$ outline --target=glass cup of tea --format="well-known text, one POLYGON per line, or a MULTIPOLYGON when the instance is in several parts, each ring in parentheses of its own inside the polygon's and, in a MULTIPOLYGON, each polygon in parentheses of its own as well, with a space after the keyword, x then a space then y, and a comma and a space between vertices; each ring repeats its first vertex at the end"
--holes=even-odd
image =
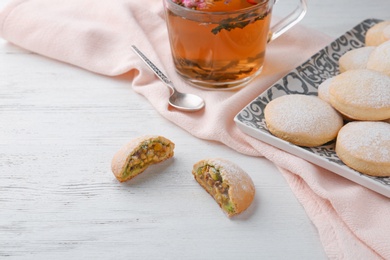
POLYGON ((277 0, 163 0, 171 50, 176 71, 188 82, 197 87, 208 89, 229 90, 239 88, 244 86, 261 73, 264 62, 267 43, 275 39, 299 22, 305 16, 307 9, 306 0, 300 0, 297 8, 286 17, 270 28, 272 8, 277 0))

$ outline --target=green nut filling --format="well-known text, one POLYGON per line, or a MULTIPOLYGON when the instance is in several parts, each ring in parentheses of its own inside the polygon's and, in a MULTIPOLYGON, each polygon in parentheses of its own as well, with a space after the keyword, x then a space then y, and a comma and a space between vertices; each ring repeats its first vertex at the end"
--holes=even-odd
POLYGON ((211 170, 210 173, 211 177, 216 181, 222 181, 222 179, 221 175, 219 171, 212 167, 212 168, 209 169, 211 170))
POLYGON ((162 143, 158 141, 150 141, 146 141, 140 145, 139 149, 130 157, 132 157, 129 161, 125 170, 123 173, 123 177, 125 178, 136 175, 159 159, 158 158, 153 160, 155 158, 150 155, 157 156, 157 155, 161 156, 165 156, 166 152, 168 149, 169 145, 162 143), (135 160, 139 161, 136 163, 133 161, 135 160), (153 153, 149 152, 153 151, 153 153))
POLYGON ((126 177, 124 178, 135 175, 139 173, 142 167, 139 165, 135 165, 131 167, 127 167, 123 174, 123 177, 126 177))
POLYGON ((209 168, 205 170, 207 171, 208 169, 208 172, 212 178, 213 180, 218 181, 223 181, 220 173, 219 170, 215 169, 213 166, 209 165, 204 165, 206 166, 201 167, 197 170, 197 174, 200 175, 204 173, 205 168, 209 168))
POLYGON ((235 211, 235 209, 233 203, 230 201, 229 201, 223 205, 223 207, 226 211, 230 213, 234 213, 235 211))
POLYGON ((218 169, 211 165, 207 164, 197 169, 198 180, 199 180, 206 184, 205 187, 209 192, 221 206, 223 209, 229 213, 234 213, 235 209, 234 205, 230 200, 228 192, 229 186, 225 184, 223 184, 223 180, 221 175, 218 169), (222 188, 221 185, 225 185, 226 189, 222 188))

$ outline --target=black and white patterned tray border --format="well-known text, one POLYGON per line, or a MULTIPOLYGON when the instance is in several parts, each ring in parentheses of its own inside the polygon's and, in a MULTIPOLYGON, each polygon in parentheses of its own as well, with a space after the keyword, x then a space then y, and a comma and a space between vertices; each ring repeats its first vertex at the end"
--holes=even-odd
MULTIPOLYGON (((363 47, 367 30, 382 20, 374 19, 367 19, 343 35, 326 47, 314 55, 307 61, 289 73, 277 82, 266 91, 254 100, 237 115, 237 120, 248 126, 261 131, 264 133, 271 135, 266 126, 263 111, 268 102, 280 96, 288 94, 294 94, 317 95, 318 86, 325 80, 339 74, 339 70, 338 61, 341 55, 352 49, 363 47)), ((299 147, 319 156, 325 158, 329 161, 341 165, 345 165, 337 156, 334 148, 335 144, 333 141, 324 145, 312 148, 304 147, 299 147)), ((372 179, 385 185, 390 185, 390 177, 382 178, 369 176, 359 173, 362 176, 372 179)))

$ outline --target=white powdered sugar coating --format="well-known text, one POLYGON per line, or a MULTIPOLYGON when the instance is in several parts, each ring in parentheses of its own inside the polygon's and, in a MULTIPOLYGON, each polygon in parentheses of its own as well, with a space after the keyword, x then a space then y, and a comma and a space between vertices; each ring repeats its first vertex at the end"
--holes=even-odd
POLYGON ((386 40, 390 40, 390 25, 386 26, 383 30, 383 36, 386 40))
POLYGON ((365 42, 366 46, 377 46, 389 39, 386 35, 389 35, 386 33, 385 35, 385 30, 387 31, 388 26, 390 26, 390 21, 384 21, 375 25, 368 30, 365 37, 365 42))
POLYGON ((390 41, 386 41, 388 42, 383 43, 377 47, 376 48, 372 53, 369 58, 367 64, 367 68, 372 70, 379 71, 389 76, 390 76, 390 41))
POLYGON ((339 101, 343 103, 358 106, 366 106, 370 108, 390 108, 390 77, 382 73, 366 69, 362 69, 358 70, 353 70, 347 71, 335 77, 329 89, 330 95, 334 97, 339 101))
POLYGON ((240 188, 241 189, 245 191, 249 191, 253 189, 253 183, 250 177, 245 171, 235 164, 227 160, 219 158, 215 158, 217 159, 211 159, 207 161, 210 165, 212 165, 221 172, 222 178, 226 177, 223 175, 228 175, 229 183, 230 184, 240 188))
POLYGON ((362 69, 366 68, 367 64, 368 61, 371 54, 375 49, 375 47, 373 46, 365 46, 367 47, 363 47, 356 49, 351 50, 345 53, 344 55, 340 57, 339 61, 340 67, 344 69, 345 70, 358 69, 362 69))
POLYGON ((329 87, 331 82, 332 82, 333 78, 329 78, 324 81, 318 86, 318 97, 324 101, 328 103, 330 103, 329 87))
POLYGON ((340 131, 338 135, 338 143, 350 152, 352 156, 374 162, 379 162, 390 163, 390 124, 385 122, 361 121, 359 122, 351 122, 345 125, 340 131))
POLYGON ((275 127, 284 132, 293 133, 303 133, 309 136, 315 137, 319 135, 326 134, 330 132, 338 131, 342 122, 340 115, 327 103, 315 96, 300 95, 287 95, 276 98, 269 103, 266 108, 269 115, 266 120, 275 127))

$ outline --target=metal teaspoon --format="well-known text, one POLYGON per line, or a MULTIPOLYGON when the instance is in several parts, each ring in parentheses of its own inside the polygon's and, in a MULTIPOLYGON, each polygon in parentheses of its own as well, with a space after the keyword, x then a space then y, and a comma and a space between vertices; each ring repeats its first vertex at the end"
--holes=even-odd
POLYGON ((176 90, 174 86, 172 81, 166 76, 135 46, 133 44, 131 47, 133 50, 146 64, 156 75, 170 90, 172 92, 168 101, 171 106, 183 111, 190 112, 194 112, 202 109, 205 105, 204 100, 198 96, 193 94, 183 93, 176 90))

